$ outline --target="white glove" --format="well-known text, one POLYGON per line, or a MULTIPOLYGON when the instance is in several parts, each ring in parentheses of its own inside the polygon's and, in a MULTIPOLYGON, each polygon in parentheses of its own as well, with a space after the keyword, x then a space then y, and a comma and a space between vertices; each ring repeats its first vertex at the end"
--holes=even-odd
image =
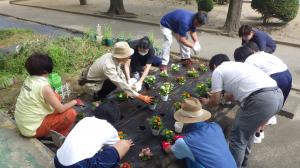
POLYGON ((201 48, 201 46, 199 42, 200 41, 196 41, 193 47, 193 50, 196 55, 200 52, 201 48))

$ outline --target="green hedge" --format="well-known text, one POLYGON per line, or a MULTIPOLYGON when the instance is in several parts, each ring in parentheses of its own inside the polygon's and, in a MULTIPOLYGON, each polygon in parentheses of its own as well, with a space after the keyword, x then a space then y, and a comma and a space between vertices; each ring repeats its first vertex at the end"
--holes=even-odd
POLYGON ((258 12, 261 13, 264 20, 264 23, 269 21, 268 20, 271 18, 277 18, 285 22, 288 22, 292 20, 297 16, 298 12, 299 4, 299 0, 252 0, 251 5, 252 8, 258 12))
POLYGON ((196 1, 198 5, 198 11, 202 11, 209 12, 213 9, 214 4, 213 0, 196 0, 196 1))

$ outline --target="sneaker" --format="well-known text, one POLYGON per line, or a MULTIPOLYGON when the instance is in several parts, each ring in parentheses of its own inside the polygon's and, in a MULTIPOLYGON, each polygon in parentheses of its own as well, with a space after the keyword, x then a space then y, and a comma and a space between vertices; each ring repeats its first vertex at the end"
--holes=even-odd
POLYGON ((264 136, 264 131, 262 130, 260 130, 260 135, 261 139, 264 139, 265 135, 264 136))
POLYGON ((255 133, 254 136, 254 143, 261 143, 262 141, 262 137, 261 139, 260 133, 255 133))
POLYGON ((276 116, 272 116, 274 117, 271 117, 267 123, 267 125, 276 125, 277 124, 277 120, 276 116))
POLYGON ((191 59, 182 59, 181 62, 182 60, 182 64, 183 66, 188 68, 192 66, 193 62, 191 59))

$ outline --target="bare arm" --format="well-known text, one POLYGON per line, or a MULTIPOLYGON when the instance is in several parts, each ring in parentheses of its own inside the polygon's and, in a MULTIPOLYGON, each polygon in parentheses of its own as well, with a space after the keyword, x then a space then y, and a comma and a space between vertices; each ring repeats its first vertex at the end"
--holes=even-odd
POLYGON ((179 35, 180 34, 175 34, 175 36, 178 40, 180 42, 186 46, 192 48, 193 48, 194 45, 195 44, 189 41, 188 40, 187 38, 179 35))
POLYGON ((152 65, 150 64, 146 64, 145 67, 144 71, 139 81, 139 82, 143 83, 144 80, 147 76, 149 72, 152 65))
POLYGON ((124 64, 125 74, 127 81, 130 79, 130 69, 131 59, 127 59, 129 60, 124 64))
POLYGON ((196 32, 192 32, 191 30, 190 34, 194 42, 199 41, 198 38, 197 33, 196 32))
POLYGON ((67 110, 72 107, 77 104, 76 100, 73 100, 65 104, 62 104, 55 94, 51 87, 49 86, 44 86, 42 90, 42 94, 46 102, 52 106, 55 110, 56 111, 60 113, 61 113, 67 110))
POLYGON ((134 145, 132 140, 120 140, 120 141, 113 145, 113 146, 118 152, 120 159, 120 160, 125 156, 128 151, 129 151, 130 147, 134 145))
POLYGON ((201 98, 200 100, 203 105, 206 105, 210 107, 216 106, 220 103, 222 92, 215 92, 217 93, 212 93, 212 95, 208 98, 201 98))

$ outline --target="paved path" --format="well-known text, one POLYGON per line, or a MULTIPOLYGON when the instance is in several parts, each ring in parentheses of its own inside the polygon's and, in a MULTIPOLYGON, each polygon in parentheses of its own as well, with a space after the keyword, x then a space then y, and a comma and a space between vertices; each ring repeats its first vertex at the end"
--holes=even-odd
POLYGON ((33 32, 45 35, 52 37, 64 36, 68 36, 74 34, 67 31, 65 29, 61 29, 50 26, 43 25, 25 21, 22 21, 11 17, 1 16, 0 14, 0 29, 13 28, 23 28, 32 30, 33 32))
MULTIPOLYGON (((255 146, 253 150, 250 167, 257 168, 261 167, 266 168, 276 168, 282 167, 293 168, 300 167, 300 155, 299 153, 300 149, 299 140, 300 136, 299 132, 300 126, 299 122, 300 118, 300 113, 297 113, 294 120, 290 120, 280 116, 278 125, 270 127, 266 132, 266 137, 263 143, 255 146)), ((110 24, 114 32, 118 34, 123 32, 127 34, 131 32, 133 35, 139 37, 153 32, 158 39, 159 44, 161 41, 159 27, 139 24, 122 21, 112 20, 88 16, 78 15, 54 11, 19 6, 9 5, 0 1, 0 13, 13 16, 18 18, 22 18, 26 20, 30 20, 51 25, 55 25, 71 29, 74 29, 82 31, 86 31, 95 27, 97 23, 104 24, 110 24)), ((208 59, 214 54, 222 52, 232 56, 234 50, 240 43, 239 39, 203 33, 204 34, 200 34, 200 39, 203 49, 201 53, 201 57, 208 59)), ((300 55, 300 49, 298 48, 281 45, 278 45, 278 51, 275 53, 282 58, 288 65, 292 71, 294 78, 294 84, 300 84, 300 67, 298 66, 300 55)), ((295 101, 295 111, 300 111, 297 101, 295 101)), ((174 51, 178 51, 178 47, 176 43, 172 47, 174 51)), ((299 92, 294 95, 299 97, 299 92)))
MULTIPOLYGON (((103 18, 73 14, 62 12, 41 9, 14 5, 10 5, 2 2, 0 6, 1 9, 0 14, 10 15, 15 17, 33 21, 62 27, 82 31, 87 31, 95 28, 98 23, 102 25, 107 24, 111 25, 114 33, 117 35, 123 32, 127 34, 132 33, 133 36, 140 37, 148 34, 152 32, 158 39, 158 43, 162 42, 161 41, 161 36, 160 31, 158 26, 153 26, 123 21, 107 19, 103 18)), ((240 39, 227 37, 204 33, 199 36, 202 47, 201 57, 208 59, 215 54, 219 53, 223 53, 228 54, 232 59, 233 53, 235 48, 241 44, 240 39)), ((294 78, 294 87, 300 88, 300 68, 299 64, 300 52, 300 48, 293 47, 282 45, 278 45, 278 49, 275 54, 281 58, 290 68, 294 78)), ((175 42, 172 47, 172 51, 179 51, 178 46, 175 42)))
POLYGON ((0 167, 5 168, 9 167, 10 168, 53 168, 53 153, 37 140, 35 139, 29 139, 21 137, 17 131, 14 123, 0 110, 0 135, 1 133, 0 140, 0 167))

